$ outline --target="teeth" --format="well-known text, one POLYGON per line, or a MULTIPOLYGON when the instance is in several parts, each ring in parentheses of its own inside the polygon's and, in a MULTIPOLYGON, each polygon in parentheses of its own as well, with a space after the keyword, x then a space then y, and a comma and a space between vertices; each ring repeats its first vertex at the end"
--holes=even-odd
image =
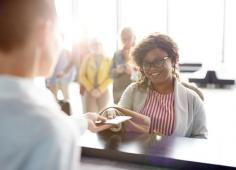
POLYGON ((160 75, 160 73, 153 73, 152 76, 160 75))

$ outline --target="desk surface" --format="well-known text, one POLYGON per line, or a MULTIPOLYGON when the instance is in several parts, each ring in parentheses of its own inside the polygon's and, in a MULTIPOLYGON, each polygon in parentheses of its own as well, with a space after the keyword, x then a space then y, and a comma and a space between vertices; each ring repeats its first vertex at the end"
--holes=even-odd
POLYGON ((200 139, 195 139, 179 137, 165 137, 159 138, 154 135, 145 134, 123 133, 114 133, 107 131, 97 134, 92 133, 88 131, 82 136, 82 155, 88 157, 104 158, 106 159, 126 162, 143 164, 154 167, 161 167, 183 169, 225 169, 236 168, 235 144, 234 146, 232 142, 222 142, 200 139))
POLYGON ((112 160, 101 158, 96 158, 92 157, 82 156, 81 160, 81 164, 80 168, 83 170, 120 170, 172 170, 168 168, 162 168, 145 165, 136 164, 132 163, 123 162, 112 160))

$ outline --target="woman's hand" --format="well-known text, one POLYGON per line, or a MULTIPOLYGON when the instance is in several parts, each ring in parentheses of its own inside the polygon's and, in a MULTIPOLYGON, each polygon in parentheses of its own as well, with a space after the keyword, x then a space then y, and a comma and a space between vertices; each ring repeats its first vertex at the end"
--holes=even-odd
POLYGON ((62 71, 58 71, 60 72, 56 73, 56 77, 59 78, 63 78, 64 76, 64 72, 62 71))
MULTIPOLYGON (((104 117, 106 117, 108 119, 113 119, 120 114, 118 112, 117 110, 113 108, 110 108, 108 109, 101 113, 103 114, 100 114, 104 117)), ((110 128, 111 131, 116 132, 120 131, 122 128, 122 124, 121 123, 119 124, 114 126, 110 128)))
POLYGON ((91 91, 91 95, 96 98, 99 98, 101 95, 101 93, 99 89, 94 89, 91 91))
POLYGON ((101 121, 104 122, 108 119, 106 117, 102 116, 95 112, 87 112, 85 115, 88 120, 92 120, 93 122, 97 121, 101 121))
POLYGON ((102 116, 97 113, 93 112, 89 112, 84 115, 86 116, 88 123, 88 129, 92 132, 96 133, 110 128, 112 127, 112 125, 104 124, 105 125, 100 125, 100 126, 95 123, 96 121, 100 121, 101 123, 106 121, 107 119, 107 118, 102 116))
POLYGON ((114 119, 118 114, 117 110, 113 108, 110 108, 108 109, 103 112, 102 112, 101 116, 102 116, 108 119, 114 119))

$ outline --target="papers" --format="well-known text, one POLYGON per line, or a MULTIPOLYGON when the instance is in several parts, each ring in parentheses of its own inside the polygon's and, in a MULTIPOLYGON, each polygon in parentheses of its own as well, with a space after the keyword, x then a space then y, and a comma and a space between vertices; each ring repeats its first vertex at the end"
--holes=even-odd
MULTIPOLYGON (((102 123, 107 124, 111 124, 116 125, 123 122, 128 120, 132 118, 131 116, 117 116, 113 119, 108 119, 104 122, 102 123)), ((94 123, 101 123, 101 121, 97 121, 94 123)))
POLYGON ((132 118, 131 116, 117 116, 113 119, 109 119, 104 123, 109 124, 116 124, 116 125, 123 122, 128 120, 132 118))

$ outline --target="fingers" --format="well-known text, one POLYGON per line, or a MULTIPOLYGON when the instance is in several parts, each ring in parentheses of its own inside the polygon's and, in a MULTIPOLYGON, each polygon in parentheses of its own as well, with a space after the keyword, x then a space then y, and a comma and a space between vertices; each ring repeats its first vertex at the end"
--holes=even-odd
POLYGON ((109 119, 114 119, 115 118, 117 114, 115 110, 116 109, 110 109, 105 111, 102 113, 102 117, 103 116, 109 119))
POLYGON ((105 122, 107 120, 107 116, 105 115, 100 115, 95 112, 88 112, 86 113, 86 117, 88 120, 92 120, 94 122, 98 121, 105 122))
POLYGON ((110 119, 114 119, 116 117, 116 113, 115 112, 112 112, 108 113, 108 114, 107 118, 110 119))
POLYGON ((97 120, 100 121, 104 122, 108 119, 106 117, 98 115, 97 120))
POLYGON ((89 120, 88 123, 88 128, 91 132, 96 133, 104 130, 109 129, 114 126, 110 124, 106 124, 97 126, 93 121, 89 120))

